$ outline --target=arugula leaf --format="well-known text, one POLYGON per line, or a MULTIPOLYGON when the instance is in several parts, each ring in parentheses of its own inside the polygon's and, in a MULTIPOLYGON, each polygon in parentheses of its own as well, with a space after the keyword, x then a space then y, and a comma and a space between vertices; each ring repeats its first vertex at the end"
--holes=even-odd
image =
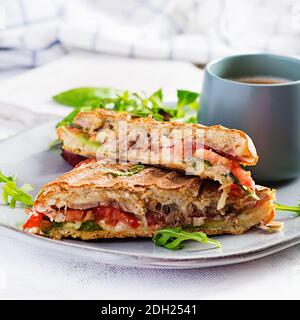
POLYGON ((64 125, 68 126, 72 124, 74 119, 77 114, 82 111, 90 111, 96 108, 102 108, 119 112, 125 111, 137 116, 144 117, 151 115, 152 118, 159 121, 170 121, 174 120, 182 122, 193 123, 197 122, 197 112, 198 106, 197 99, 200 94, 185 90, 178 90, 177 93, 178 99, 177 108, 170 108, 163 103, 163 93, 161 88, 148 97, 144 94, 140 94, 135 92, 123 91, 105 88, 76 88, 60 93, 52 98, 59 103, 75 107, 73 111, 70 114, 57 124, 57 128, 64 125))
POLYGON ((194 92, 186 90, 177 90, 177 99, 178 97, 177 108, 175 118, 180 119, 182 119, 184 122, 197 120, 196 119, 196 113, 198 109, 198 104, 197 100, 199 96, 199 93, 194 92))
POLYGON ((163 93, 161 88, 155 92, 151 95, 150 94, 149 100, 152 104, 152 109, 153 109, 158 112, 160 111, 158 110, 163 110, 167 107, 163 104, 163 93))
POLYGON ((5 182, 14 181, 15 179, 15 177, 13 176, 5 176, 0 170, 0 184, 1 182, 5 182))
POLYGON ((111 174, 115 177, 120 176, 131 176, 136 174, 142 171, 145 167, 145 166, 141 164, 138 164, 131 167, 131 168, 125 171, 118 170, 114 170, 110 168, 105 168, 104 166, 101 170, 107 173, 111 174))
POLYGON ((217 247, 221 247, 221 245, 218 241, 208 238, 206 234, 202 232, 189 232, 182 229, 182 227, 175 227, 173 228, 164 228, 157 231, 156 232, 152 240, 153 240, 156 246, 162 246, 170 250, 175 250, 182 249, 184 246, 182 242, 189 240, 192 240, 207 244, 212 244, 217 247))
POLYGON ((212 165, 210 161, 206 160, 204 160, 204 164, 208 167, 212 167, 212 165))
POLYGON ((3 200, 6 204, 10 205, 11 209, 15 207, 17 202, 19 202, 25 206, 28 207, 32 207, 33 205, 33 201, 32 197, 28 193, 28 192, 34 189, 33 188, 30 184, 25 184, 20 188, 17 187, 15 180, 15 178, 13 177, 5 176, 0 170, 0 183, 5 183, 5 184, 2 190, 2 196, 3 200))
POLYGON ((254 199, 257 200, 261 199, 256 195, 255 191, 253 191, 249 188, 244 185, 242 185, 237 177, 231 173, 229 173, 229 175, 237 186, 243 191, 245 192, 254 199))
POLYGON ((300 200, 298 203, 298 206, 288 206, 276 203, 275 204, 275 209, 281 211, 285 211, 294 212, 298 215, 300 216, 300 200))
MULTIPOLYGON (((127 91, 120 92, 113 97, 102 98, 104 99, 85 100, 86 105, 89 101, 90 105, 80 106, 75 107, 73 111, 57 124, 56 127, 72 125, 74 119, 79 112, 86 111, 90 111, 97 108, 102 108, 119 112, 126 111, 138 116, 142 117, 146 117, 150 115, 155 119, 160 121, 164 119, 164 116, 160 112, 162 105, 162 94, 161 89, 153 94, 149 98, 143 97, 136 93, 131 93, 127 91)), ((70 90, 68 95, 72 95, 72 90, 70 90)), ((77 97, 72 97, 75 99, 77 97)))
POLYGON ((80 107, 90 105, 95 102, 109 98, 115 97, 120 91, 116 89, 97 87, 82 87, 78 88, 75 88, 58 94, 52 97, 58 103, 68 106, 76 107, 80 107))
POLYGON ((83 223, 82 223, 79 229, 77 230, 82 231, 92 231, 103 230, 101 226, 95 222, 91 221, 87 221, 83 223))
POLYGON ((186 90, 177 90, 177 96, 178 100, 177 104, 178 108, 176 109, 180 110, 185 106, 189 105, 193 110, 197 109, 198 107, 198 105, 196 101, 199 96, 199 93, 194 92, 186 90))
POLYGON ((61 228, 63 226, 63 222, 57 222, 53 221, 52 224, 52 228, 61 228))
MULTIPOLYGON (((125 91, 122 96, 120 95, 115 101, 111 101, 113 105, 112 110, 117 111, 124 111, 129 112, 137 116, 146 117, 150 115, 155 119, 160 121, 164 120, 164 116, 159 112, 163 109, 162 96, 162 90, 160 89, 148 97, 146 95, 142 95, 137 93, 132 93, 125 91)), ((104 108, 107 109, 104 100, 104 108)))

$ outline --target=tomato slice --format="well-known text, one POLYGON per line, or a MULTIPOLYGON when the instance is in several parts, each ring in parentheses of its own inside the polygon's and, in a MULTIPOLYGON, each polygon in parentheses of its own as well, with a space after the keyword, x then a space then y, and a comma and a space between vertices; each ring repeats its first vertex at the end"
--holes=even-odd
POLYGON ((45 215, 41 213, 34 213, 30 215, 30 216, 23 226, 23 230, 36 227, 39 228, 43 220, 43 218, 45 215))
POLYGON ((219 164, 221 164, 226 167, 230 169, 231 165, 232 165, 232 161, 223 156, 220 155, 211 150, 204 149, 204 160, 205 160, 209 161, 212 165, 219 164))
POLYGON ((94 214, 96 215, 96 219, 100 220, 104 220, 106 224, 113 226, 116 226, 118 222, 121 222, 128 225, 134 229, 139 227, 140 223, 138 219, 136 218, 134 214, 123 211, 120 210, 115 208, 102 206, 100 206, 95 209, 94 210, 94 214))
POLYGON ((254 191, 255 189, 255 184, 251 176, 250 172, 245 170, 238 165, 238 164, 233 162, 232 164, 231 171, 233 175, 237 178, 241 185, 245 186, 250 189, 254 191))
MULTIPOLYGON (((229 159, 225 157, 218 154, 212 150, 210 149, 204 149, 204 160, 205 160, 209 161, 212 165, 221 164, 225 167, 228 168, 241 185, 246 187, 253 191, 255 191, 255 184, 251 176, 251 173, 242 168, 238 162, 229 159)), ((236 187, 233 191, 233 192, 237 193, 237 191, 236 187)))
POLYGON ((68 209, 65 214, 66 218, 66 222, 70 222, 81 221, 85 213, 85 211, 84 210, 72 209, 68 209))
POLYGON ((236 184, 232 184, 230 187, 230 194, 236 197, 239 197, 243 192, 243 190, 238 186, 236 184))

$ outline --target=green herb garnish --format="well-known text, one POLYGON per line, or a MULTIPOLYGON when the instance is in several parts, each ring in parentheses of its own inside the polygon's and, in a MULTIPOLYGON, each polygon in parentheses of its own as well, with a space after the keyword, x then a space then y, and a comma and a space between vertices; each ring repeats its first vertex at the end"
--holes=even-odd
POLYGON ((77 107, 88 106, 92 104, 96 103, 100 100, 116 97, 121 91, 119 90, 107 88, 99 87, 81 87, 65 91, 54 96, 53 95, 53 100, 60 104, 73 107, 77 107))
POLYGON ((162 246, 170 250, 175 250, 182 249, 184 246, 182 242, 189 240, 197 241, 201 243, 208 244, 212 244, 219 248, 222 245, 218 241, 208 238, 206 234, 198 231, 190 232, 183 230, 182 227, 175 227, 173 228, 164 228, 157 231, 156 232, 152 240, 153 240, 156 246, 162 246))
POLYGON ((101 226, 95 222, 91 221, 87 221, 83 223, 82 223, 79 229, 77 230, 82 231, 92 231, 103 230, 101 226))
POLYGON ((285 211, 294 212, 298 215, 300 215, 300 200, 298 203, 298 206, 288 206, 276 203, 275 204, 275 209, 281 211, 285 211))
POLYGON ((63 226, 63 222, 57 222, 53 221, 52 224, 52 228, 61 228, 63 226))
POLYGON ((112 174, 114 177, 123 176, 131 176, 136 174, 142 171, 145 167, 145 166, 141 164, 139 164, 132 166, 132 167, 125 171, 119 170, 115 170, 110 168, 106 168, 104 167, 100 169, 106 173, 112 174))
POLYGON ((69 106, 73 106, 74 110, 70 114, 57 124, 57 128, 64 125, 72 125, 74 118, 79 112, 86 111, 90 111, 97 108, 101 108, 120 112, 125 111, 140 117, 146 117, 150 115, 154 119, 160 121, 165 121, 196 122, 196 116, 198 108, 198 104, 197 100, 200 94, 185 90, 177 90, 177 96, 178 100, 176 108, 167 107, 163 102, 163 93, 161 89, 158 90, 149 96, 140 93, 104 88, 76 88, 60 93, 52 98, 57 102, 69 106))
POLYGON ((212 167, 212 165, 210 161, 206 160, 204 160, 204 164, 209 167, 212 167))
POLYGON ((178 100, 177 105, 176 112, 172 119, 178 121, 188 123, 196 123, 197 121, 197 111, 199 107, 198 101, 199 93, 194 92, 186 90, 177 90, 177 96, 178 100))
POLYGON ((20 188, 18 188, 15 181, 15 177, 13 177, 5 176, 0 170, 0 183, 5 183, 5 184, 2 189, 2 196, 3 200, 6 204, 10 205, 11 208, 15 208, 17 202, 21 203, 23 205, 26 207, 32 207, 33 205, 33 200, 31 196, 26 192, 28 192, 34 189, 33 188, 30 184, 25 184, 20 188))

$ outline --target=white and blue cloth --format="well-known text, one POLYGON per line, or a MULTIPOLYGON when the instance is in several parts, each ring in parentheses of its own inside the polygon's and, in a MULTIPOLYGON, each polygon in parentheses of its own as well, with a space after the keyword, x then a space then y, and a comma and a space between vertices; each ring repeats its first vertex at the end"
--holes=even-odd
POLYGON ((267 51, 296 54, 300 54, 300 0, 254 0, 250 1, 228 0, 108 0, 0 0, 0 71, 18 67, 29 68, 37 66, 61 56, 76 48, 115 55, 137 58, 177 59, 203 64, 216 57, 247 51, 267 51))

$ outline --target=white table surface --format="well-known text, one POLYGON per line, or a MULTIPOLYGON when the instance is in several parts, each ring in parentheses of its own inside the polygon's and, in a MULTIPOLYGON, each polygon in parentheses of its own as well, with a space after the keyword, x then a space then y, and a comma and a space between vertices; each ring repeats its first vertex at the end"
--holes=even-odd
MULTIPOLYGON (((20 242, 7 239, 0 231, 0 299, 15 299, 29 298, 42 299, 140 299, 239 299, 248 298, 265 299, 270 298, 295 299, 300 297, 300 247, 296 246, 279 253, 254 261, 231 266, 186 270, 169 270, 130 268, 124 268, 96 263, 71 256, 66 252, 65 257, 51 252, 44 252, 36 246, 29 246, 20 242)), ((198 91, 201 87, 202 71, 186 63, 121 59, 79 52, 37 69, 25 72, 13 77, 0 76, 0 112, 8 104, 21 106, 38 113, 55 114, 65 114, 69 109, 55 105, 50 97, 57 92, 76 86, 111 86, 125 89, 153 91, 160 87, 164 89, 167 100, 174 100, 176 88, 184 88, 198 91)))

